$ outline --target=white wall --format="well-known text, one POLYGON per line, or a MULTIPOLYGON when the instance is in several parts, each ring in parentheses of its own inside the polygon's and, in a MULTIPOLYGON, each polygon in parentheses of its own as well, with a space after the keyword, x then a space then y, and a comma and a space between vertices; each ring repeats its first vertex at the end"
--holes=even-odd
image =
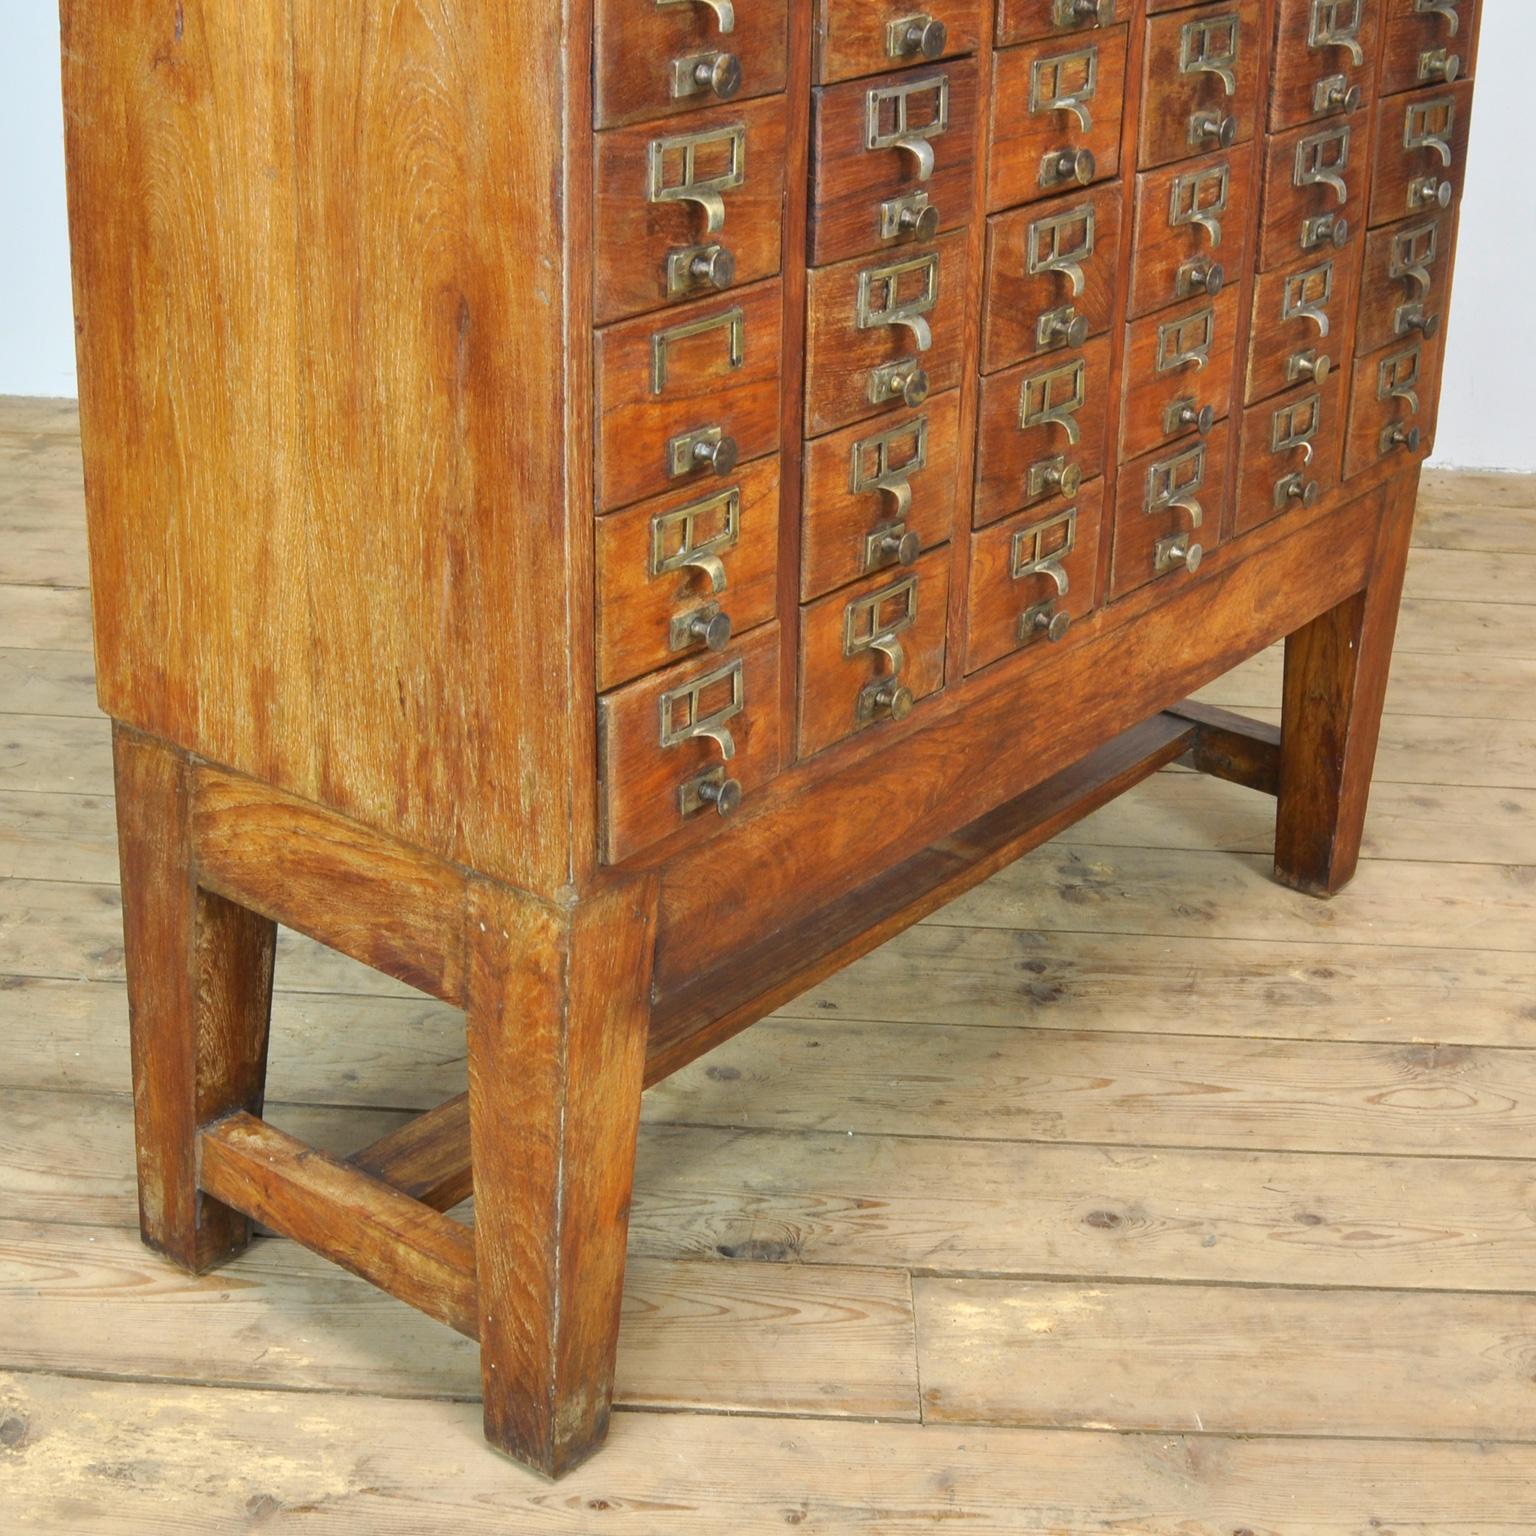
MULTIPOLYGON (((1535 392, 1530 382, 1536 350, 1536 283, 1529 264, 1536 247, 1536 135, 1531 128, 1529 59, 1536 56, 1536 7, 1527 0, 1486 0, 1472 160, 1467 178, 1437 462, 1461 466, 1536 470, 1535 392)), ((63 184, 56 7, 52 0, 0 0, 7 40, 0 52, 0 394, 73 395, 75 379, 63 184)))

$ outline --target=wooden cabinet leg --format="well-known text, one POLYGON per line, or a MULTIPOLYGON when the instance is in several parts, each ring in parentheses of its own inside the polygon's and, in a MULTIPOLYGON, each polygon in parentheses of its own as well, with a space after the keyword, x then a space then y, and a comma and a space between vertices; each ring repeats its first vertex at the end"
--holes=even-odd
POLYGON ((480 881, 472 884, 468 908, 469 1091, 486 1438, 499 1449, 551 1478, 566 1471, 603 1443, 611 1407, 629 1211, 646 1053, 656 900, 654 883, 641 879, 563 911, 480 881))
POLYGON ((189 765, 178 751, 119 726, 114 732, 114 759, 130 1022, 141 1231, 145 1242, 191 1272, 201 1272, 243 1251, 251 1236, 249 1219, 198 1192, 195 1139, 200 1127, 237 1109, 260 1115, 264 1089, 273 971, 275 924, 197 887, 191 840, 189 765))
POLYGON ((1415 508, 1419 478, 1413 473, 1389 486, 1368 587, 1290 636, 1286 641, 1275 864, 1277 881, 1311 895, 1332 896, 1349 883, 1357 868, 1415 508))

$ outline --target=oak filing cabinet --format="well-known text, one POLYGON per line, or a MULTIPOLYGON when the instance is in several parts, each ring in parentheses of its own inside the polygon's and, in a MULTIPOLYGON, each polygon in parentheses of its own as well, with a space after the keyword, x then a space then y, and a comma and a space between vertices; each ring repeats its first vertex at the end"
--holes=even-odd
POLYGON ((552 1475, 600 1444, 608 1422, 640 1091, 1175 758, 1276 796, 1278 878, 1321 895, 1350 879, 1358 851, 1421 458, 1433 434, 1479 16, 1475 0, 876 0, 443 0, 431 9, 357 0, 63 0, 68 146, 100 695, 115 729, 143 1232, 172 1261, 201 1270, 239 1253, 257 1217, 480 1341, 492 1443, 552 1475), (303 1148, 260 1119, 276 921, 466 1010, 469 1093, 347 1159, 303 1148), (1277 729, 1181 701, 1225 669, 1285 637, 1284 723, 1277 729), (475 1190, 474 1228, 444 1214, 475 1190))

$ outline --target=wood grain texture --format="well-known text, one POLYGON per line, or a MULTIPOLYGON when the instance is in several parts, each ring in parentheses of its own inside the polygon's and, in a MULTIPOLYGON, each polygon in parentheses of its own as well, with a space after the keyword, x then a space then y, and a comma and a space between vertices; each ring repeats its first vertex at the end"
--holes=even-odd
POLYGON ((1217 146, 1192 137, 1192 120, 1197 113, 1207 112, 1234 119, 1234 143, 1245 143, 1252 139, 1261 116, 1260 97, 1264 88, 1259 64, 1266 40, 1263 0, 1236 0, 1230 5, 1208 8, 1202 16, 1181 14, 1158 18, 1147 25, 1146 77, 1158 87, 1143 92, 1138 167, 1145 169, 1188 157, 1192 153, 1217 146), (1183 69, 1185 27, 1203 18, 1236 20, 1235 55, 1231 62, 1234 89, 1228 90, 1215 73, 1183 69))

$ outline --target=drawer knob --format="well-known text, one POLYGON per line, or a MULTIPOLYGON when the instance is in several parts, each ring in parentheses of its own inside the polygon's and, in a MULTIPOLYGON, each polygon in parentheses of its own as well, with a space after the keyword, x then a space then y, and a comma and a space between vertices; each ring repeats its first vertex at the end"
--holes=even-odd
POLYGON ((715 604, 710 604, 673 620, 670 646, 674 651, 687 649, 700 642, 709 652, 723 652, 731 641, 733 630, 732 619, 715 604))
POLYGON ((917 531, 896 527, 879 537, 878 541, 873 541, 874 564, 878 566, 893 564, 901 566, 909 566, 915 563, 921 553, 921 540, 917 531))
POLYGON ((1321 484, 1315 479, 1307 479, 1299 473, 1294 473, 1283 478, 1277 487, 1277 503, 1281 506, 1293 501, 1298 502, 1305 508, 1312 508, 1321 497, 1321 484))
MULTIPOLYGON (((1053 24, 1058 27, 1071 27, 1087 22, 1098 23, 1105 19, 1105 0, 1054 0, 1052 16, 1053 24)), ((1113 19, 1113 4, 1110 0, 1108 18, 1113 19)))
POLYGON ((1392 424, 1384 431, 1381 442, 1383 454, 1398 449, 1402 449, 1410 453, 1415 453, 1419 450, 1422 440, 1420 428, 1416 426, 1410 427, 1401 421, 1392 424))
POLYGON ((1309 251, 1328 245, 1336 249, 1343 249, 1348 243, 1350 236, 1350 225, 1347 218, 1335 213, 1329 213, 1309 218, 1303 223, 1302 248, 1309 251))
POLYGON ((883 716, 899 722, 910 716, 915 704, 914 694, 896 677, 875 680, 862 690, 857 713, 860 720, 874 720, 883 716))
POLYGON ((1361 87, 1357 84, 1350 84, 1344 76, 1336 76, 1321 83, 1315 96, 1315 107, 1320 112, 1340 112, 1352 115, 1360 106, 1363 100, 1361 87))
POLYGON ((1203 545, 1189 542, 1188 535, 1182 533, 1160 541, 1156 550, 1156 567, 1161 572, 1182 567, 1192 573, 1198 571, 1203 561, 1203 545))
POLYGON ((1452 182, 1432 176, 1416 179, 1409 187, 1409 205, 1414 212, 1435 207, 1443 209, 1450 207, 1454 194, 1452 182))
POLYGON ((1166 435, 1171 436, 1185 429, 1193 428, 1199 436, 1208 436, 1215 426, 1214 408, 1208 404, 1204 406, 1197 406, 1194 400, 1176 400, 1168 409, 1165 424, 1167 430, 1166 435))
POLYGON ((1042 187, 1060 186, 1069 183, 1086 186, 1094 180, 1096 173, 1096 160, 1092 151, 1085 149, 1069 149, 1048 153, 1042 164, 1040 179, 1042 187))
POLYGON ((1286 370, 1288 382, 1294 383, 1309 381, 1320 385, 1326 382, 1332 371, 1331 359, 1326 355, 1309 350, 1295 354, 1288 360, 1286 370))
POLYGON ((1202 258, 1185 263, 1179 272, 1177 283, 1179 297, 1184 298, 1200 293, 1212 298, 1219 296, 1225 286, 1225 270, 1221 263, 1202 258))
POLYGON ((1070 306, 1045 313, 1041 318, 1037 330, 1037 339, 1041 348, 1061 348, 1081 349, 1085 344, 1089 334, 1089 319, 1070 306))
POLYGON ((1239 129, 1238 121, 1234 116, 1215 110, 1206 110, 1194 113, 1190 120, 1189 140, 1192 146, 1203 146, 1228 150, 1235 146, 1239 129))
POLYGON ((742 84, 742 69, 738 56, 731 52, 719 51, 694 55, 674 61, 672 73, 672 94, 675 99, 707 92, 722 100, 729 100, 736 96, 742 84))
POLYGON ((689 274, 697 284, 719 290, 727 289, 735 282, 736 264, 734 255, 728 248, 712 246, 694 254, 689 263, 689 274))
POLYGON ((944 53, 947 43, 947 26, 924 12, 889 22, 887 30, 887 54, 894 59, 938 59, 944 53))
POLYGON ((694 462, 701 467, 706 466, 715 473, 722 476, 730 474, 737 465, 739 452, 736 440, 727 435, 714 442, 702 441, 695 443, 693 453, 694 462))
POLYGON ((920 242, 930 241, 938 234, 940 223, 940 213, 937 207, 931 203, 926 203, 921 206, 907 205, 902 207, 896 220, 899 232, 911 235, 920 242))
POLYGON ((1418 74, 1421 82, 1442 81, 1446 84, 1454 84, 1461 75, 1461 56, 1442 47, 1425 51, 1420 57, 1418 74))
POLYGON ((1441 324, 1441 315, 1428 313, 1422 302, 1411 302, 1398 307, 1395 318, 1395 329, 1398 336, 1406 336, 1416 332, 1426 339, 1432 339, 1439 331, 1441 324))
POLYGON ((710 779, 700 782, 696 789, 698 798, 702 805, 712 805, 720 817, 728 818, 740 808, 743 798, 743 789, 739 781, 728 778, 718 782, 710 779))
POLYGON ((1027 492, 1031 502, 1047 495, 1060 495, 1070 499, 1079 495, 1083 482, 1082 468, 1078 465, 1060 457, 1042 461, 1031 466, 1027 475, 1027 492))
POLYGON ((1070 615, 1063 611, 1054 611, 1054 605, 1048 604, 1031 610, 1025 615, 1027 632, 1025 638, 1032 638, 1041 634, 1051 643, 1060 643, 1066 636, 1070 628, 1071 620, 1070 615))
POLYGON ((885 404, 899 399, 903 404, 914 408, 923 404, 929 396, 931 384, 927 371, 914 361, 905 360, 879 366, 870 375, 869 397, 872 404, 885 404))

